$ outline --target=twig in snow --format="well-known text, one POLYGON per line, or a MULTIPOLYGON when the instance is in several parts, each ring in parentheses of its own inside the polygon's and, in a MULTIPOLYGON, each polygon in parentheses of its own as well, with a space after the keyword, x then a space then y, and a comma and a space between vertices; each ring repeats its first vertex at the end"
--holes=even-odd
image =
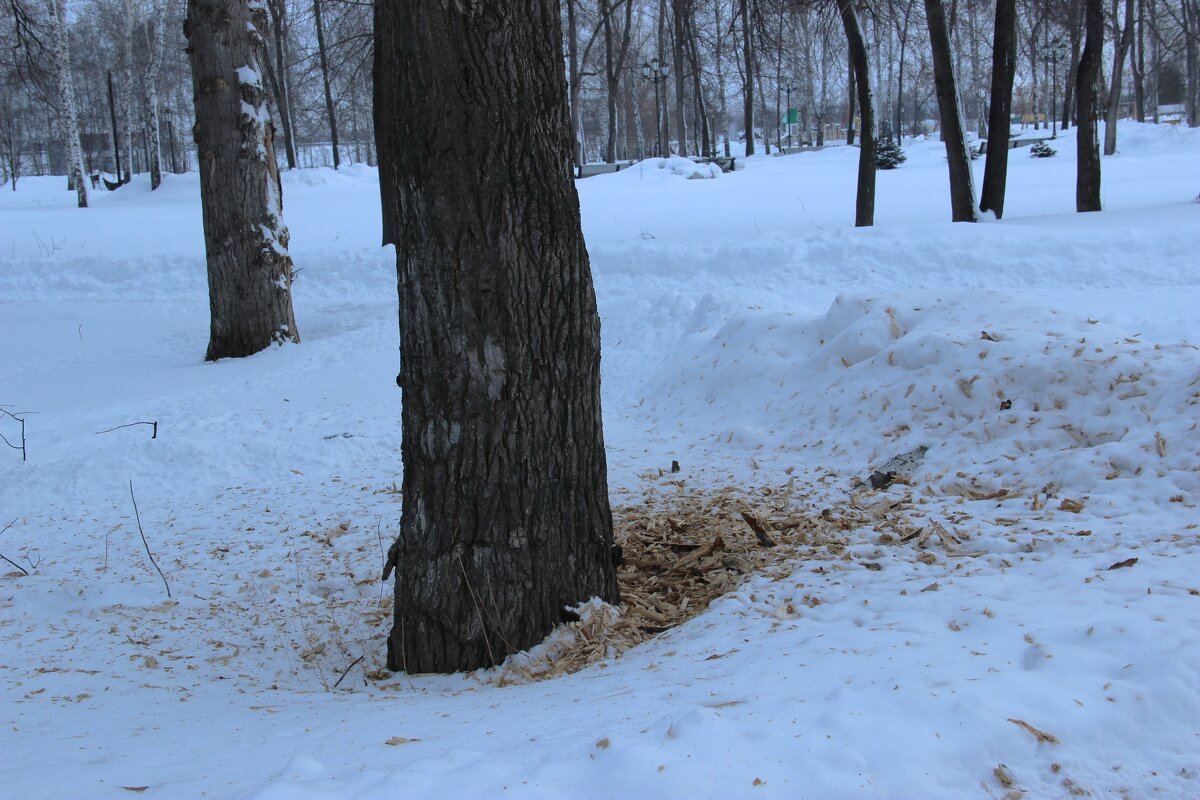
POLYGON ((332 689, 336 689, 353 668, 364 659, 365 655, 358 658, 350 664, 333 685, 332 689))
POLYGON ((137 524, 145 549, 152 564, 158 572, 163 581, 169 599, 173 597, 167 580, 161 569, 158 565, 148 545, 140 519, 132 484, 132 480, 129 483, 132 503, 134 508, 137 524))
POLYGON ((0 559, 2 559, 6 562, 20 570, 23 573, 28 576, 30 574, 25 568, 14 562, 10 559, 0 553, 0 559))
POLYGON ((0 440, 13 449, 20 450, 22 454, 22 462, 27 461, 27 450, 25 434, 25 421, 24 416, 18 416, 18 414, 23 414, 27 412, 13 412, 0 405, 0 413, 12 418, 20 423, 20 429, 21 443, 19 446, 11 443, 7 438, 0 434, 0 440))
MULTIPOLYGON (((381 516, 377 520, 377 539, 382 561, 386 560, 385 552, 382 544, 381 531, 381 516)), ((382 608, 385 588, 385 582, 381 581, 380 592, 380 598, 379 603, 382 608)))
POLYGON ((98 435, 108 433, 119 429, 131 427, 138 425, 152 425, 152 439, 156 439, 157 435, 157 428, 158 424, 156 420, 154 421, 142 421, 116 426, 112 428, 97 432, 93 435, 98 435))
MULTIPOLYGON (((30 573, 17 563, 0 554, 0 559, 2 559, 11 565, 22 571, 27 577, 30 573)), ((15 519, 7 525, 0 531, 0 536, 14 525, 17 519, 15 519)))

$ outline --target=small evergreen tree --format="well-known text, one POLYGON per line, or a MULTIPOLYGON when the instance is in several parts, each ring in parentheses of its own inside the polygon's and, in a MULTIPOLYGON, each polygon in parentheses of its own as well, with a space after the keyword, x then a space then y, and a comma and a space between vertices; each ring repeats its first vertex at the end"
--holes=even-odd
POLYGON ((879 142, 876 152, 876 168, 880 170, 886 170, 895 169, 906 160, 906 156, 898 143, 890 138, 879 142))
POLYGON ((1053 149, 1044 141, 1040 141, 1032 144, 1030 155, 1035 158, 1047 158, 1056 155, 1057 151, 1053 149))

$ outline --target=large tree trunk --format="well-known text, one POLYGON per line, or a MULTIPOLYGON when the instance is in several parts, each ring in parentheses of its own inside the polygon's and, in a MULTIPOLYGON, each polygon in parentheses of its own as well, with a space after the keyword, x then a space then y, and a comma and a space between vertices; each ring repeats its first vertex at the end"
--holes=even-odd
POLYGON ((860 149, 856 203, 856 227, 873 226, 874 203, 876 176, 876 137, 874 129, 873 104, 869 70, 869 54, 852 0, 838 0, 839 12, 850 50, 851 63, 856 81, 857 97, 860 114, 860 149))
POLYGON ((324 94, 325 106, 331 137, 333 165, 335 169, 339 168, 340 162, 338 127, 331 87, 331 83, 321 10, 321 0, 313 0, 313 8, 315 28, 317 37, 319 58, 324 94))
POLYGON ((198 153, 210 299, 211 331, 206 359, 247 356, 280 342, 299 341, 291 298, 292 262, 287 250, 288 232, 282 220, 282 197, 263 80, 267 24, 265 7, 254 0, 189 0, 185 27, 192 71, 196 122, 194 130, 198 153))
POLYGON ((569 174, 571 147, 557 0, 512 0, 507 3, 375 3, 375 109, 385 241, 396 245, 399 286, 404 479, 401 529, 384 570, 396 569, 395 622, 388 640, 388 665, 411 673, 468 670, 497 664, 510 653, 532 646, 565 618, 564 608, 596 596, 613 603, 619 598, 611 554, 612 537, 599 394, 599 322, 574 185, 569 174))
POLYGON ((992 211, 998 220, 1003 216, 1009 148, 1012 90, 1016 66, 1016 0, 997 0, 994 34, 990 105, 986 159, 980 205, 981 211, 992 211))
POLYGON ((83 164, 70 54, 68 24, 64 0, 46 0, 47 9, 52 28, 53 43, 51 54, 57 86, 59 116, 67 158, 68 182, 76 192, 78 208, 87 208, 89 203, 88 191, 83 164))
POLYGON ((1105 117, 1104 155, 1112 155, 1116 153, 1117 130, 1123 81, 1123 69, 1125 60, 1131 49, 1134 39, 1134 26, 1135 4, 1134 0, 1126 0, 1125 17, 1125 25, 1123 30, 1114 15, 1113 23, 1115 46, 1114 61, 1105 117))
POLYGON ((948 163, 953 222, 976 222, 973 176, 954 73, 949 34, 947 30, 942 0, 924 0, 931 47, 940 120, 948 163))
POLYGON ((1097 81, 1101 67, 1104 33, 1104 12, 1101 0, 1085 0, 1085 42, 1077 73, 1076 93, 1077 107, 1077 176, 1076 199, 1077 212, 1101 211, 1100 189, 1101 185, 1101 171, 1099 146, 1097 138, 1097 114, 1098 100, 1097 81))

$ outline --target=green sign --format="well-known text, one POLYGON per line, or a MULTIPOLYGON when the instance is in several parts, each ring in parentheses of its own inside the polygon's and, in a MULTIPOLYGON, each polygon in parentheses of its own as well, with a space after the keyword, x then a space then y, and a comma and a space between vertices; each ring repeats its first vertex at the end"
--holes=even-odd
POLYGON ((787 124, 798 124, 799 120, 799 112, 797 108, 789 108, 787 114, 787 124))

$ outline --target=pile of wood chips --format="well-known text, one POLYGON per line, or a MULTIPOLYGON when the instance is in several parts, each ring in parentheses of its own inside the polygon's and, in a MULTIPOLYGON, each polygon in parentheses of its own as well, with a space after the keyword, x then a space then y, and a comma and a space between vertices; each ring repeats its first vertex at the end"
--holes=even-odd
POLYGON ((540 680, 574 672, 594 662, 619 656, 628 649, 702 613, 712 601, 734 590, 752 574, 783 575, 792 572, 798 560, 835 560, 844 557, 850 532, 861 527, 868 520, 853 507, 819 508, 813 504, 811 487, 798 486, 794 478, 783 486, 744 487, 692 490, 683 481, 662 479, 654 482, 640 503, 614 508, 615 539, 624 557, 617 571, 621 594, 620 609, 591 607, 580 621, 568 624, 537 657, 526 660, 509 659, 495 681, 501 685, 540 680))
MULTIPOLYGON (((581 620, 561 627, 546 645, 527 658, 510 658, 491 681, 501 685, 541 680, 577 671, 592 663, 621 656, 625 651, 702 613, 716 599, 733 591, 754 574, 778 579, 791 573, 803 562, 823 562, 817 569, 849 569, 849 561, 862 560, 849 552, 850 544, 875 544, 881 561, 863 560, 861 566, 879 571, 889 558, 932 565, 943 560, 983 556, 958 526, 974 518, 967 512, 935 510, 913 499, 908 480, 899 476, 890 492, 878 492, 860 484, 845 492, 834 488, 831 474, 801 484, 793 477, 783 485, 692 490, 685 481, 661 477, 651 480, 640 503, 614 508, 615 541, 622 549, 623 561, 617 572, 622 597, 619 607, 592 605, 581 620), (945 524, 930 516, 940 512, 945 524)), ((1013 492, 961 487, 950 493, 968 500, 1010 497, 1013 492)))

